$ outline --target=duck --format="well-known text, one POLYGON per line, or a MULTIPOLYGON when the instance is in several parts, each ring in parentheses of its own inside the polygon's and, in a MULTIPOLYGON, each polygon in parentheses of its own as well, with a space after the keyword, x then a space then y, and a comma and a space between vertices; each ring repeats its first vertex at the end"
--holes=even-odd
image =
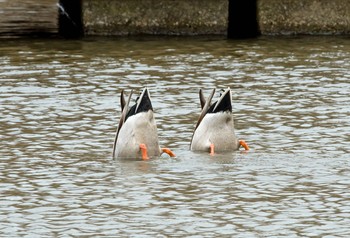
POLYGON ((199 90, 200 105, 202 110, 194 130, 190 146, 191 151, 209 151, 211 156, 218 152, 233 151, 238 150, 242 146, 246 151, 250 149, 247 143, 243 140, 237 139, 234 128, 234 122, 232 114, 232 94, 230 88, 228 88, 222 92, 218 100, 213 103, 211 103, 213 97, 215 93, 215 89, 212 90, 206 101, 202 89, 199 90))
POLYGON ((169 148, 161 148, 159 145, 158 132, 151 100, 148 88, 144 88, 140 96, 136 100, 135 104, 129 108, 130 101, 133 93, 132 89, 126 101, 124 97, 124 90, 121 91, 120 99, 121 109, 121 115, 115 137, 112 154, 113 158, 130 158, 147 160, 153 157, 158 157, 163 153, 167 153, 171 158, 176 156, 169 148))

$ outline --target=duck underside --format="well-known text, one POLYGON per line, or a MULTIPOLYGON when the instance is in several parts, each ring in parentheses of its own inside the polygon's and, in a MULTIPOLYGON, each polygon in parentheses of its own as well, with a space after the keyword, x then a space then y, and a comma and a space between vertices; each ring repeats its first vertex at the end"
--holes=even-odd
POLYGON ((229 151, 238 150, 239 144, 234 132, 233 121, 231 113, 214 113, 214 114, 206 114, 202 121, 195 131, 192 140, 191 146, 191 150, 196 151, 208 151, 212 143, 215 147, 215 151, 219 152, 222 151, 229 151))
POLYGON ((139 113, 133 116, 128 118, 128 119, 120 130, 116 144, 116 154, 115 154, 117 158, 142 158, 141 154, 140 145, 143 144, 147 146, 147 152, 149 157, 156 157, 160 156, 160 150, 157 129, 153 116, 152 110, 147 112, 139 113))

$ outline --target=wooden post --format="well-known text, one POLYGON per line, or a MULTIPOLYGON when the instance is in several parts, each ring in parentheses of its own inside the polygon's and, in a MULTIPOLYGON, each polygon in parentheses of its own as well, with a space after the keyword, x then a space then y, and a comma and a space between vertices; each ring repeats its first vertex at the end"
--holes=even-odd
POLYGON ((83 36, 82 10, 82 1, 80 0, 60 0, 58 4, 59 18, 59 34, 64 37, 67 38, 78 38, 82 36, 83 36))
POLYGON ((260 35, 257 17, 257 0, 229 0, 229 9, 228 32, 228 38, 249 38, 256 37, 260 35))
POLYGON ((57 18, 57 0, 43 0, 39 1, 35 0, 27 0, 23 1, 13 0, 0 1, 0 38, 5 37, 34 36, 45 37, 55 35, 58 33, 57 18))

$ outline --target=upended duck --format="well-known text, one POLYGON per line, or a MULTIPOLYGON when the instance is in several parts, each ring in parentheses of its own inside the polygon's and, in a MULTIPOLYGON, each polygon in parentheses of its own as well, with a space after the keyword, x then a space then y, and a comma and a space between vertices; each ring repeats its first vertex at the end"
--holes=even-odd
POLYGON ((145 88, 133 106, 129 108, 130 100, 133 92, 131 91, 126 102, 124 96, 124 92, 122 89, 120 101, 122 112, 115 138, 113 149, 113 158, 131 158, 147 160, 151 157, 159 157, 162 153, 166 153, 175 158, 175 154, 170 150, 166 148, 160 148, 157 129, 152 105, 149 92, 147 88, 145 88))
POLYGON ((190 148, 194 151, 209 151, 212 156, 216 152, 232 151, 237 150, 242 146, 245 150, 249 150, 248 144, 243 140, 237 140, 234 130, 234 126, 232 114, 232 97, 230 87, 223 92, 218 100, 211 104, 211 101, 215 92, 214 88, 206 101, 201 88, 199 92, 200 101, 202 110, 193 134, 190 148))

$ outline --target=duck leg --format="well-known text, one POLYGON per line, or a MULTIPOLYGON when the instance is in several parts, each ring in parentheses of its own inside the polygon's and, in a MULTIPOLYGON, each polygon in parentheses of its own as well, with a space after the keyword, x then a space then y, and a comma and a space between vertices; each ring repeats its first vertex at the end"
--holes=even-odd
POLYGON ((210 151, 210 155, 212 156, 216 153, 214 153, 214 149, 215 147, 213 143, 211 143, 209 147, 210 151))
POLYGON ((239 144, 243 147, 244 147, 244 148, 246 151, 250 149, 247 143, 243 140, 239 140, 239 144))
POLYGON ((161 150, 162 152, 167 154, 171 157, 176 157, 176 156, 170 149, 166 148, 161 148, 161 150))
POLYGON ((144 160, 148 160, 149 158, 147 154, 147 148, 145 144, 140 144, 139 146, 141 151, 142 159, 144 160))

